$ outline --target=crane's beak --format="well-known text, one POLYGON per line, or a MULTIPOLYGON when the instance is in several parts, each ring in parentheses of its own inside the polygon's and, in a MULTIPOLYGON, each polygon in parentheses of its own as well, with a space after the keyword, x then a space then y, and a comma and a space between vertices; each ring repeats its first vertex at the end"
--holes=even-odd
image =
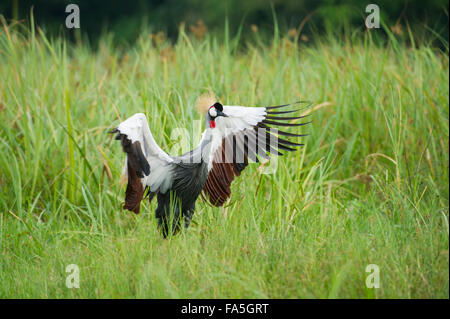
POLYGON ((224 113, 220 111, 217 111, 217 117, 221 116, 223 117, 227 117, 229 116, 224 113))

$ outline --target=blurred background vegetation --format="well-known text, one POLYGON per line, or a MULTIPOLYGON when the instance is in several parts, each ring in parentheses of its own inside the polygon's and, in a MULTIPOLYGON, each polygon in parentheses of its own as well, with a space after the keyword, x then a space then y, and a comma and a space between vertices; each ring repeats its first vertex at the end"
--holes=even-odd
POLYGON ((173 40, 177 38, 179 27, 183 26, 196 37, 202 38, 208 32, 220 36, 227 32, 232 36, 237 34, 246 39, 257 33, 263 39, 271 39, 275 31, 293 36, 301 32, 301 36, 295 39, 305 42, 311 41, 312 36, 341 28, 336 34, 347 35, 355 30, 365 30, 364 21, 366 16, 365 9, 370 2, 379 5, 381 19, 394 34, 408 38, 413 34, 416 39, 425 39, 427 30, 432 29, 437 38, 448 39, 449 30, 448 17, 448 0, 413 1, 372 0, 368 1, 352 0, 341 1, 337 0, 274 0, 270 1, 258 0, 214 0, 210 1, 198 0, 118 0, 100 1, 78 0, 13 0, 0 2, 0 14, 9 22, 29 20, 31 7, 36 24, 50 35, 61 35, 95 45, 100 36, 106 34, 112 35, 115 42, 127 44, 133 43, 145 30, 173 40), (70 3, 76 3, 80 7, 81 30, 69 30, 65 28, 65 19, 67 15, 64 8, 70 3))

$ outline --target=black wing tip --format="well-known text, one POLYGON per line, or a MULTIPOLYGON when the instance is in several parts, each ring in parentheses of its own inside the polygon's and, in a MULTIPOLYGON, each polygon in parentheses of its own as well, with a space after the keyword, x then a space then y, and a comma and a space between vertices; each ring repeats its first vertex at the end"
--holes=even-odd
POLYGON ((145 176, 148 176, 150 173, 150 166, 148 162, 146 161, 143 166, 143 168, 142 166, 145 176))
POLYGON ((301 104, 308 104, 309 106, 313 104, 312 103, 311 101, 305 101, 301 100, 292 103, 280 105, 274 106, 269 106, 265 107, 267 111, 268 110, 275 109, 284 107, 292 105, 301 104))
POLYGON ((150 165, 143 153, 142 148, 139 141, 132 142, 125 134, 122 134, 117 130, 118 134, 115 139, 121 141, 123 151, 128 155, 128 162, 132 167, 135 170, 136 174, 139 178, 143 178, 149 175, 151 170, 150 165))
POLYGON ((304 115, 296 117, 287 117, 271 116, 273 115, 266 116, 266 119, 273 120, 287 120, 285 121, 292 120, 301 119, 309 116, 311 114, 306 114, 308 115, 304 115))
POLYGON ((294 109, 296 110, 282 111, 267 111, 266 113, 270 115, 274 115, 283 114, 293 113, 302 110, 300 109, 294 109))
POLYGON ((271 125, 282 126, 294 127, 299 126, 303 126, 311 123, 311 121, 303 123, 284 123, 267 120, 263 120, 262 123, 271 125))
POLYGON ((289 147, 286 146, 280 143, 277 146, 277 148, 282 150, 289 151, 289 152, 296 151, 297 149, 289 147))

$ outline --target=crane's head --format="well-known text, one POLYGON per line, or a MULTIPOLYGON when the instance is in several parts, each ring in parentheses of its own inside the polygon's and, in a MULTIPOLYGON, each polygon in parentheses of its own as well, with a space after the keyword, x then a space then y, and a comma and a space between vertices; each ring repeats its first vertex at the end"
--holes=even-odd
POLYGON ((212 129, 214 129, 216 125, 215 121, 216 119, 217 118, 221 116, 223 117, 227 117, 229 116, 224 113, 223 112, 223 105, 218 102, 215 103, 209 107, 206 117, 207 125, 209 122, 209 127, 212 129))
POLYGON ((207 128, 215 129, 216 125, 216 119, 220 117, 228 117, 228 115, 224 113, 224 108, 222 104, 216 101, 217 99, 212 92, 209 92, 203 95, 202 95, 197 99, 196 106, 198 112, 205 115, 206 127, 207 128))

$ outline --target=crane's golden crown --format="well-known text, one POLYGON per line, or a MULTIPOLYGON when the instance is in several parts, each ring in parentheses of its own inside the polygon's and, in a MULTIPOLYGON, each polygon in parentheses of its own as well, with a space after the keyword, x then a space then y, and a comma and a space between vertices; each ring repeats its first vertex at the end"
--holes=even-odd
POLYGON ((212 105, 217 102, 217 100, 213 92, 209 92, 204 94, 199 97, 196 102, 196 109, 198 113, 203 114, 207 113, 209 109, 212 105))

